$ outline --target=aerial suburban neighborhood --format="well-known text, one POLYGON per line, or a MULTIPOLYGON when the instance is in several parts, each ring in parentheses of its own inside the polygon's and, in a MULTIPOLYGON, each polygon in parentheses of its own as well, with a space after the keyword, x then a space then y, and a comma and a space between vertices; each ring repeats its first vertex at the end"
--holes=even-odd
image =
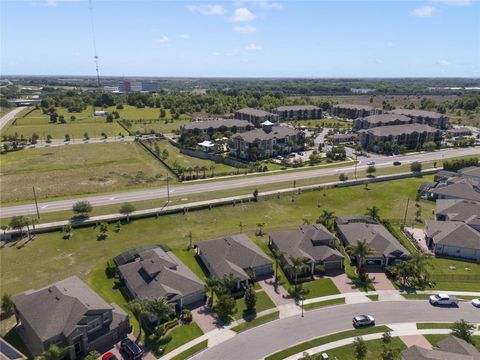
POLYGON ((468 0, 350 2, 289 0, 233 1, 100 1, 35 0, 2 2, 0 93, 0 360, 430 360, 480 360, 480 114, 479 45, 480 2, 468 0))

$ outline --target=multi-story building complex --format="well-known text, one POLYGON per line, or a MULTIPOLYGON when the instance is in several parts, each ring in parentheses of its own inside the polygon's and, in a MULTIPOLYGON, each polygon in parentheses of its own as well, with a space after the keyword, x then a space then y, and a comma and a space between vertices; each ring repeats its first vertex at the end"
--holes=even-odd
POLYGON ((365 105, 345 104, 337 104, 332 107, 331 112, 333 116, 344 118, 355 119, 360 117, 364 117, 377 114, 382 113, 382 110, 374 108, 370 106, 365 105))
POLYGON ((444 114, 428 111, 412 109, 396 109, 388 112, 391 114, 404 115, 409 117, 413 119, 416 123, 420 124, 424 124, 435 127, 441 129, 449 129, 449 118, 444 114))
POLYGON ((236 119, 203 119, 205 120, 193 121, 184 125, 179 129, 182 135, 190 133, 196 135, 203 135, 205 134, 212 135, 217 132, 223 133, 227 131, 231 131, 233 133, 241 132, 253 129, 255 126, 251 123, 247 121, 236 119))
POLYGON ((401 115, 385 113, 386 114, 380 114, 372 115, 365 117, 359 117, 353 121, 353 130, 357 130, 375 127, 382 126, 401 125, 406 124, 410 124, 414 123, 414 120, 404 115, 401 115))
POLYGON ((260 124, 266 121, 274 122, 278 122, 278 115, 262 110, 258 109, 250 108, 243 108, 235 112, 234 119, 245 120, 253 124, 259 128, 260 124))
POLYGON ((272 109, 272 113, 277 114, 280 120, 299 120, 320 119, 322 116, 322 108, 312 105, 293 105, 291 106, 282 106, 272 109))

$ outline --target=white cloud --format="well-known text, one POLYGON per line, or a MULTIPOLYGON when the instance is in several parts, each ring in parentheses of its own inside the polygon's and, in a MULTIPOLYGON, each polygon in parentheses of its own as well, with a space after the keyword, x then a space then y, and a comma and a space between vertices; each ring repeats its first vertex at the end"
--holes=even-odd
POLYGON ((159 43, 164 46, 166 46, 170 45, 171 41, 169 37, 167 36, 162 36, 162 37, 158 39, 158 43, 159 43))
POLYGON ((181 33, 180 38, 185 39, 189 39, 190 37, 190 35, 188 34, 182 34, 181 33))
POLYGON ((205 15, 222 15, 227 12, 226 11, 225 7, 221 5, 214 5, 209 4, 205 5, 190 5, 186 7, 189 11, 194 12, 196 12, 205 15))
POLYGON ((252 33, 256 32, 256 28, 254 26, 248 25, 244 25, 246 26, 235 26, 233 27, 233 31, 244 34, 248 33, 252 33))
POLYGON ((244 8, 237 8, 234 13, 234 14, 231 18, 232 21, 237 22, 248 22, 254 20, 257 16, 251 12, 248 8, 242 7, 244 8))
POLYGON ((470 0, 430 0, 431 2, 438 3, 446 5, 461 6, 467 6, 472 4, 472 1, 470 0))
POLYGON ((266 0, 260 0, 259 2, 258 0, 258 5, 263 8, 270 9, 279 9, 283 8, 283 4, 278 2, 273 2, 266 0))
POLYGON ((389 47, 393 47, 394 45, 394 43, 390 41, 386 43, 386 46, 389 47))
POLYGON ((245 47, 245 50, 250 51, 258 51, 263 49, 263 47, 261 45, 253 43, 250 44, 245 47))
POLYGON ((431 17, 436 12, 436 8, 435 8, 431 6, 424 6, 422 7, 421 7, 414 9, 413 14, 414 16, 421 17, 431 17))
POLYGON ((440 61, 439 59, 438 64, 442 66, 446 66, 450 64, 451 63, 447 60, 443 59, 441 60, 440 61))

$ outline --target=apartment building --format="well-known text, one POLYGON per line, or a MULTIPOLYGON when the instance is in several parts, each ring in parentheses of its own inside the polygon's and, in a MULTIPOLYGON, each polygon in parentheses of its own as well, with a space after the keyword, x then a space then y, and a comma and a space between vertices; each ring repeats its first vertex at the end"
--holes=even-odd
POLYGON ((364 117, 377 114, 382 113, 382 109, 377 109, 370 106, 363 105, 347 104, 337 104, 332 107, 331 112, 333 116, 344 118, 355 119, 360 117, 364 117))
POLYGON ((404 115, 392 114, 384 113, 386 114, 377 114, 358 118, 353 121, 353 130, 357 130, 371 128, 381 126, 386 126, 399 125, 410 124, 415 123, 413 119, 404 115))
POLYGON ((429 111, 412 109, 396 109, 388 112, 391 114, 402 115, 408 116, 413 119, 415 123, 428 125, 434 127, 441 129, 449 129, 449 118, 444 114, 429 111))
POLYGON ((278 121, 278 115, 263 110, 252 108, 243 108, 236 111, 234 115, 234 119, 245 120, 253 124, 259 128, 260 124, 266 121, 274 122, 274 123, 278 121))
POLYGON ((301 120, 320 119, 322 116, 322 108, 312 105, 293 105, 291 106, 282 106, 272 109, 272 113, 277 114, 280 121, 281 120, 301 120))

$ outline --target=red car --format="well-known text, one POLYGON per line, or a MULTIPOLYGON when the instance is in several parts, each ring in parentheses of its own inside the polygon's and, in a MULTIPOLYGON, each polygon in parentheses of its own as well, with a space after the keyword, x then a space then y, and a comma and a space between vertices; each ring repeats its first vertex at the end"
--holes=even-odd
POLYGON ((102 357, 102 360, 118 360, 116 356, 111 352, 109 352, 105 353, 102 357))

